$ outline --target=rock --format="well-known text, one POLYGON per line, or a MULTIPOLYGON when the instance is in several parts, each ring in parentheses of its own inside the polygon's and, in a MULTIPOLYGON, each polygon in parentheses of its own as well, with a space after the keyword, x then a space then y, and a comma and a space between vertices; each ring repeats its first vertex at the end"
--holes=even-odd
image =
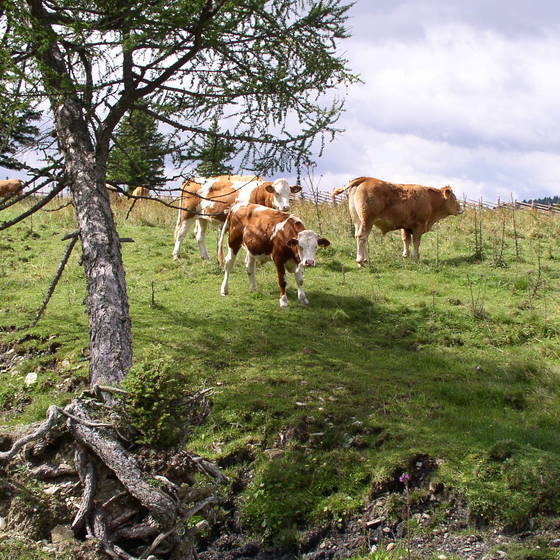
POLYGON ((556 539, 549 542, 549 547, 560 547, 560 539, 556 539))
POLYGON ((35 384, 37 381, 37 377, 38 377, 36 372, 31 372, 26 375, 26 376, 24 380, 24 384, 28 386, 35 384))
POLYGON ((4 531, 5 530, 7 526, 7 522, 5 518, 4 517, 0 517, 0 531, 4 531))
POLYGON ((280 458, 284 456, 284 450, 275 448, 272 448, 264 450, 264 454, 271 460, 279 459, 280 458))
POLYGON ((386 534, 390 532, 391 531, 390 527, 384 527, 383 529, 383 533, 387 533, 386 534))
POLYGON ((58 544, 66 542, 73 542, 75 539, 74 534, 72 530, 69 526, 60 525, 56 525, 51 531, 51 540, 53 544, 58 544))
POLYGON ((396 546, 395 543, 391 542, 392 543, 387 544, 386 549, 388 551, 392 551, 395 547, 396 546))

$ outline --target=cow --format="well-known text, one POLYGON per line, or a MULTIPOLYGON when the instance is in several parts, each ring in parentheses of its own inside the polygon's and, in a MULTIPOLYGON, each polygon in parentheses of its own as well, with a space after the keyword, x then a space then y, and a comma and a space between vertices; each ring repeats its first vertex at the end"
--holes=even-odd
POLYGON ((109 198, 110 203, 114 203, 122 199, 121 191, 117 189, 114 185, 107 183, 105 184, 106 188, 108 192, 109 198))
POLYGON ((178 260, 182 241, 191 226, 196 220, 196 228, 195 233, 199 248, 200 254, 203 259, 209 259, 205 241, 206 230, 209 221, 224 222, 228 211, 236 202, 244 202, 260 204, 283 211, 289 210, 290 206, 289 194, 301 191, 301 186, 290 186, 286 179, 278 179, 272 182, 261 177, 249 175, 224 175, 206 178, 200 177, 187 180, 182 187, 180 206, 175 231, 175 242, 172 255, 174 260, 178 260))
POLYGON ((142 186, 138 186, 132 191, 131 196, 134 197, 150 197, 150 190, 146 187, 142 186))
POLYGON ((395 184, 371 177, 359 177, 351 181, 345 186, 334 190, 332 194, 333 198, 345 191, 350 190, 348 199, 350 214, 354 224, 357 243, 357 252, 356 261, 360 267, 368 262, 367 239, 374 224, 385 234, 390 231, 401 229, 403 244, 403 257, 408 258, 411 235, 413 242, 413 259, 418 262, 419 258, 419 248, 422 235, 430 230, 434 223, 450 215, 459 215, 463 211, 450 186, 446 186, 440 189, 413 184, 395 184))
POLYGON ((5 180, 0 180, 0 197, 7 197, 17 192, 22 189, 23 185, 23 181, 20 179, 7 179, 5 180))
POLYGON ((257 288, 255 275, 256 263, 261 263, 272 259, 276 266, 280 293, 279 305, 287 308, 285 270, 294 273, 298 291, 298 299, 301 304, 309 303, 303 288, 304 268, 316 266, 315 255, 318 246, 325 247, 331 243, 313 231, 306 229, 299 217, 261 205, 248 203, 236 203, 231 209, 221 231, 218 247, 218 257, 224 272, 224 278, 221 287, 221 295, 225 297, 228 293, 229 276, 234 265, 237 254, 242 246, 247 250, 245 262, 249 279, 250 290, 255 292, 257 288), (223 242, 226 231, 229 235, 228 240, 229 249, 224 262, 223 242))

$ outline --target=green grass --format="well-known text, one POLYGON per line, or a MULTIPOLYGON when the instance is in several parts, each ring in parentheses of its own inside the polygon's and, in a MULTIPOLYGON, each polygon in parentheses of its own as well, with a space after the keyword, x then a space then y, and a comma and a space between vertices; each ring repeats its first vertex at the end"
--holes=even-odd
MULTIPOLYGON (((560 274, 560 220, 528 212, 517 213, 519 259, 516 255, 510 213, 482 212, 484 260, 474 260, 474 211, 442 221, 435 232, 423 236, 420 264, 402 260, 400 235, 372 233, 370 243, 371 266, 361 270, 354 265, 355 250, 346 207, 321 209, 320 216, 307 204, 295 208, 308 227, 320 228, 333 245, 318 254, 320 266, 306 272, 305 285, 311 305, 298 305, 293 278, 289 278, 289 309, 279 309, 275 270, 269 263, 257 272, 258 293, 249 293, 241 258, 231 278, 229 297, 219 296, 222 273, 215 262, 201 262, 192 236, 186 237, 182 261, 171 261, 174 214, 151 203, 135 210, 126 222, 123 208, 117 210, 119 234, 136 240, 123 246, 133 327, 135 363, 163 360, 189 381, 184 391, 213 386, 213 410, 204 424, 192 429, 187 447, 220 463, 234 479, 249 468, 253 476, 237 501, 247 530, 284 540, 297 539, 297 531, 306 525, 341 521, 368 499, 375 485, 410 467, 411 458, 421 454, 437 459, 439 467, 433 476, 467 500, 473 518, 519 529, 534 515, 560 515, 560 313, 558 285, 560 274), (280 447, 284 453, 271 459, 266 449, 280 447), (501 245, 502 222, 506 224, 503 252, 501 245)), ((0 335, 8 344, 17 341, 21 354, 36 348, 29 361, 19 363, 15 374, 0 377, 0 420, 8 425, 40 419, 51 402, 66 402, 87 380, 87 319, 83 305, 84 281, 76 250, 43 319, 35 329, 11 331, 6 327, 28 325, 41 302, 64 249, 61 235, 74 229, 70 213, 37 214, 32 222, 16 226, 0 237, 0 335), (26 389, 21 383, 28 371, 38 371, 39 383, 26 389), (22 342, 28 333, 37 337, 22 342)), ((211 254, 216 253, 214 232, 207 241, 211 254)))

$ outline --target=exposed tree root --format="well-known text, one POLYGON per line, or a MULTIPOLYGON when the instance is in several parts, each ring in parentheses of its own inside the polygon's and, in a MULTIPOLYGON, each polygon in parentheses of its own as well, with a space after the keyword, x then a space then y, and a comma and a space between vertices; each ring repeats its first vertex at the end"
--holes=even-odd
POLYGON ((151 557, 188 560, 196 557, 191 533, 188 527, 190 519, 196 515, 207 515, 221 501, 215 494, 217 484, 228 481, 222 472, 214 465, 201 457, 181 451, 176 456, 182 469, 201 472, 214 481, 208 486, 195 488, 183 481, 193 477, 182 474, 176 482, 166 471, 166 476, 150 470, 149 460, 138 461, 130 446, 110 424, 95 417, 92 411, 102 403, 91 398, 91 392, 87 398, 79 397, 63 408, 52 406, 48 409, 47 419, 31 433, 14 441, 10 449, 0 453, 0 461, 8 462, 27 445, 48 438, 52 432, 69 434, 75 445, 75 468, 65 463, 58 465, 44 464, 31 470, 31 474, 42 480, 65 476, 77 476, 82 489, 82 496, 71 526, 76 538, 97 538, 106 554, 113 559, 139 560, 151 557))

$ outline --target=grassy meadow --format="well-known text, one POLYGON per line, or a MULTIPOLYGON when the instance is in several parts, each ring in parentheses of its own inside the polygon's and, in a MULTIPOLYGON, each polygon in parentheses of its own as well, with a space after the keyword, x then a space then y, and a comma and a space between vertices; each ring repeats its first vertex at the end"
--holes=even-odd
MULTIPOLYGON (((275 269, 270 263, 257 270, 258 293, 250 293, 241 255, 231 278, 229 297, 219 296, 222 274, 215 260, 202 262, 192 232, 186 237, 180 262, 171 261, 175 212, 156 203, 139 201, 126 221, 127 204, 115 208, 120 236, 135 239, 123 245, 137 368, 157 368, 179 379, 186 392, 212 387, 213 409, 204 424, 191 428, 187 448, 218 462, 236 484, 235 502, 245 531, 284 543, 297 543, 303 528, 342 522, 383 491, 399 490, 398 476, 431 464, 431 478, 466 503, 471 523, 522 530, 532 521, 560 515, 560 218, 526 211, 470 209, 458 217, 448 217, 422 239, 420 264, 403 259, 399 231, 383 236, 373 230, 369 243, 371 264, 362 270, 355 266, 355 244, 345 203, 332 209, 298 201, 292 211, 331 241, 331 247, 317 252, 319 267, 305 271, 305 286, 310 306, 298 304, 293 275, 288 275, 289 309, 279 309, 275 269)), ((70 207, 56 212, 44 212, 0 234, 0 355, 14 346, 15 354, 27 357, 0 375, 0 423, 10 426, 42 419, 49 404, 66 402, 87 385, 87 319, 84 306, 85 283, 76 248, 45 314, 36 327, 27 329, 42 301, 67 243, 60 238, 75 229, 70 207), (30 371, 38 374, 37 383, 27 386, 23 380, 30 371)), ((209 252, 215 257, 216 229, 208 230, 209 252)), ((17 212, 3 211, 3 221, 17 212)))

